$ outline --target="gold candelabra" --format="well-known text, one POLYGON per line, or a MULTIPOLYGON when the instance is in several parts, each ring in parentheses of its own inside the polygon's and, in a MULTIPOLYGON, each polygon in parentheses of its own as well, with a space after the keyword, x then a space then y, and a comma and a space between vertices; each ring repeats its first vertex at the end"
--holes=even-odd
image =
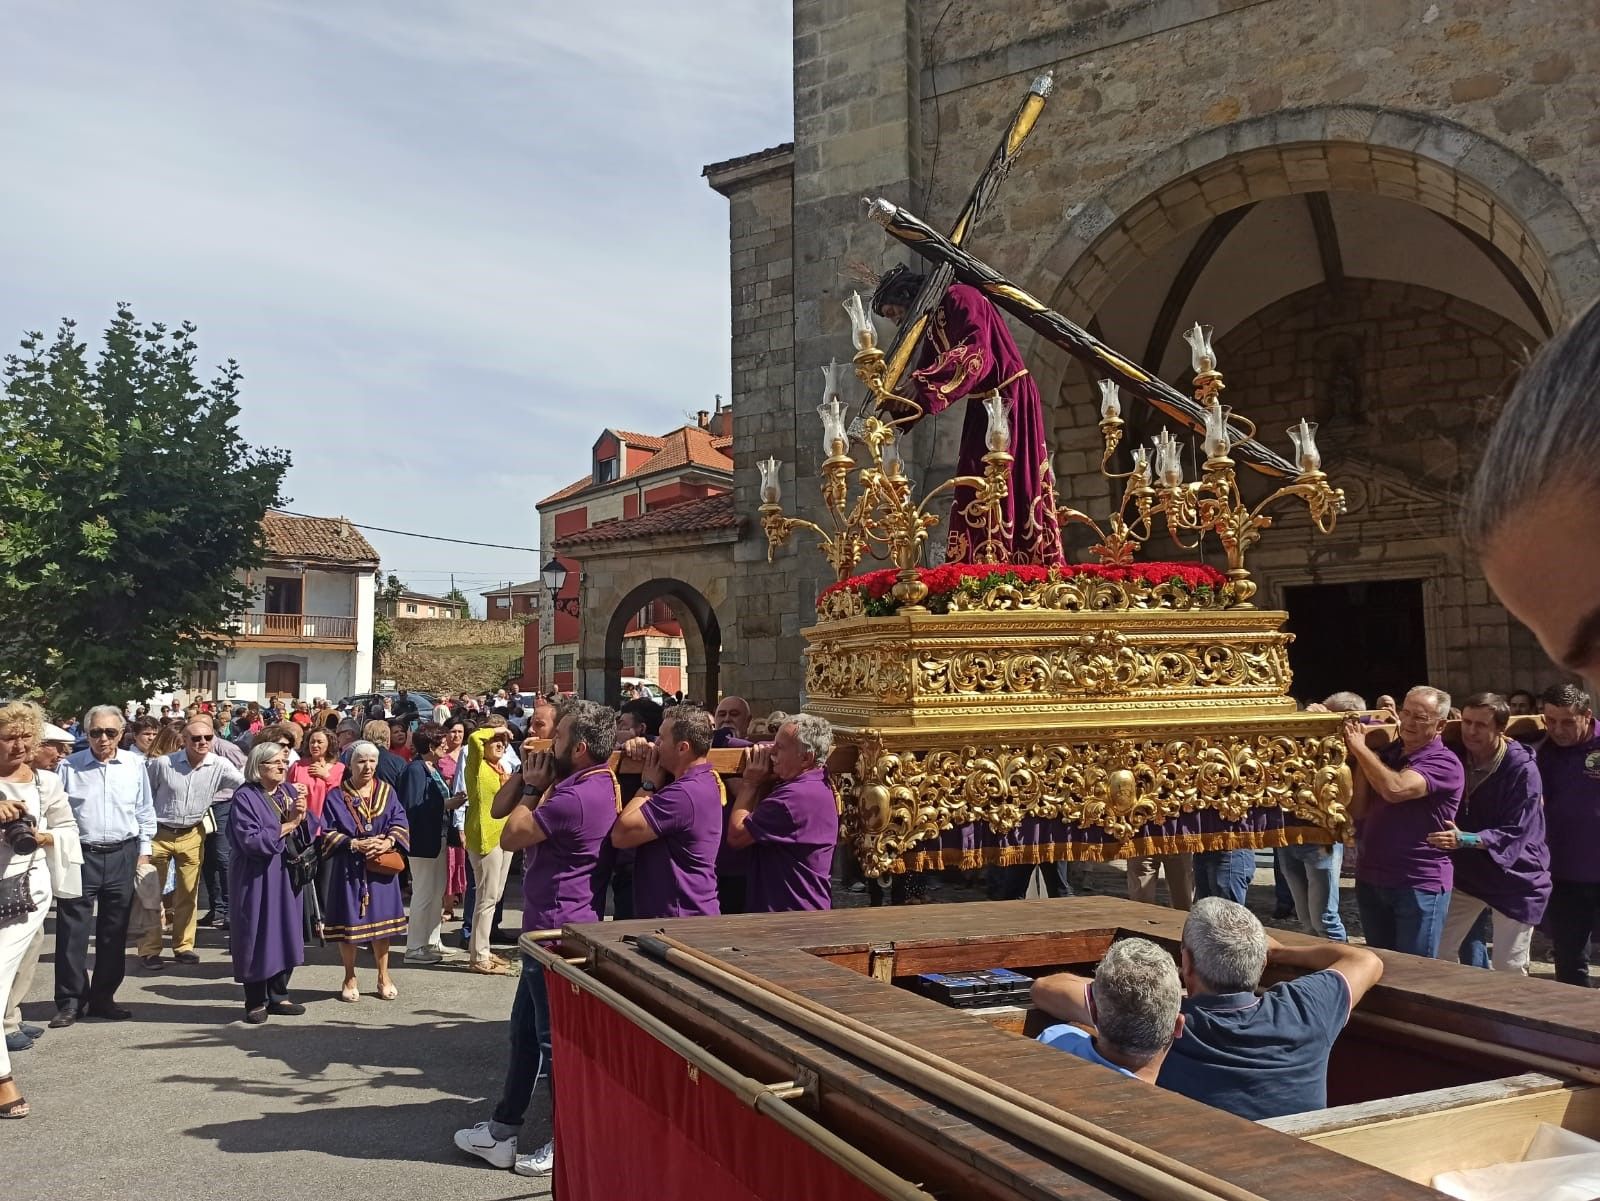
POLYGON ((1117 388, 1113 381, 1102 381, 1101 430, 1104 446, 1100 472, 1107 478, 1126 480, 1120 504, 1104 525, 1070 506, 1057 509, 1061 522, 1088 525, 1100 539, 1090 550, 1105 564, 1130 565, 1137 550, 1156 533, 1158 518, 1164 520, 1168 534, 1181 548, 1193 549, 1208 532, 1215 534, 1225 553, 1236 604, 1246 608, 1258 589, 1245 565, 1245 556, 1274 521, 1268 510, 1291 498, 1303 501, 1317 530, 1330 534, 1345 505, 1344 490, 1332 487, 1321 469, 1321 458, 1315 442, 1316 425, 1303 419, 1289 431, 1299 476, 1252 506, 1242 500, 1230 448, 1234 440, 1233 423, 1246 427, 1244 437, 1255 437, 1255 425, 1219 403, 1224 386, 1211 345, 1211 328, 1196 325, 1184 335, 1191 347, 1195 399, 1206 407, 1206 424, 1203 445, 1206 455, 1199 481, 1184 483, 1180 443, 1165 429, 1154 440, 1155 461, 1143 446, 1134 450, 1132 471, 1114 474, 1109 468, 1124 431, 1117 388), (1193 542, 1183 540, 1186 532, 1196 535, 1193 542))
POLYGON ((768 558, 800 528, 814 532, 838 580, 849 578, 866 554, 890 560, 898 571, 893 593, 903 611, 919 611, 929 589, 917 576, 928 534, 941 518, 928 511, 933 500, 964 485, 975 490, 966 512, 972 525, 990 531, 979 550, 979 560, 1001 561, 1001 547, 993 535, 1004 527, 1004 508, 1011 465, 1009 422, 1003 397, 996 395, 984 399, 989 421, 983 475, 955 475, 917 499, 898 446, 898 432, 923 416, 921 405, 888 389, 886 357, 876 344, 876 333, 857 294, 846 304, 853 326, 855 375, 867 386, 884 417, 872 416, 848 429, 840 389, 842 367, 835 361, 825 368, 823 402, 818 408, 827 455, 820 468, 821 497, 831 520, 831 530, 807 519, 785 515, 781 501, 780 464, 774 457, 760 462, 761 523, 768 540, 768 558), (852 436, 866 447, 869 461, 858 465, 851 451, 852 436), (849 477, 855 471, 859 487, 852 498, 849 477))

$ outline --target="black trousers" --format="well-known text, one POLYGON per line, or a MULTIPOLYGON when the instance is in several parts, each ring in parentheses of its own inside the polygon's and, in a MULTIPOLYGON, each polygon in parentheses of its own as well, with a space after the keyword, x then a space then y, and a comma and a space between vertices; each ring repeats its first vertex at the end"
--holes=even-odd
POLYGON ((217 831, 204 839, 201 874, 205 889, 209 911, 220 918, 226 918, 228 913, 228 890, 230 855, 231 851, 227 832, 232 800, 213 803, 212 809, 217 825, 217 831))
POLYGON ((1555 973, 1558 981, 1589 988, 1589 948, 1592 937, 1600 936, 1600 883, 1584 883, 1555 880, 1545 918, 1552 938, 1555 973))
POLYGON ((294 969, 290 968, 264 980, 243 982, 246 1010, 252 1010, 271 1003, 288 1001, 289 982, 294 969))
POLYGON ((125 946, 134 894, 134 883, 139 854, 137 838, 131 838, 119 846, 105 851, 83 846, 82 897, 57 901, 55 999, 58 1011, 110 1004, 125 975, 125 946), (94 933, 95 956, 92 980, 87 963, 91 925, 94 933))
POLYGON ((717 873, 717 886, 719 902, 719 912, 725 916, 746 913, 748 905, 747 894, 747 876, 743 874, 731 874, 717 873))

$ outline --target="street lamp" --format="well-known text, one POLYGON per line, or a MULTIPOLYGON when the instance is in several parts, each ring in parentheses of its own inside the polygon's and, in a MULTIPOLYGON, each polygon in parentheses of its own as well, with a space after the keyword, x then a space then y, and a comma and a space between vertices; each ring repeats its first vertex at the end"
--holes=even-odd
POLYGON ((579 616, 580 608, 579 597, 560 597, 559 594, 563 588, 569 573, 557 557, 553 557, 541 570, 541 580, 550 596, 553 610, 563 612, 575 617, 579 616))

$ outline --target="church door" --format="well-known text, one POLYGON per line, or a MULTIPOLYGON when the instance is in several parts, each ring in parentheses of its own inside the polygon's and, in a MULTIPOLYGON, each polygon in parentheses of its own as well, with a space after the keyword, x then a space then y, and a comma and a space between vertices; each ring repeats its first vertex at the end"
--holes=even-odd
POLYGON ((1386 692, 1400 701, 1409 687, 1428 682, 1426 630, 1421 579, 1363 581, 1285 587, 1284 594, 1289 617, 1287 628, 1296 635, 1289 651, 1295 697, 1304 702, 1319 701, 1335 691, 1348 690, 1361 694, 1371 706, 1376 696, 1386 692))

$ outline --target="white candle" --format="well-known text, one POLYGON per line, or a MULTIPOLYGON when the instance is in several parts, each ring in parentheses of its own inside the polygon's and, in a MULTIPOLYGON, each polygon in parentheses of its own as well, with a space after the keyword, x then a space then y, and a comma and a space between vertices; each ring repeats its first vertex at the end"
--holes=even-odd
POLYGON ((1120 418, 1121 410, 1118 384, 1114 380, 1102 379, 1098 383, 1102 398, 1101 409, 1101 420, 1109 420, 1115 418, 1120 418))
POLYGON ((779 504, 781 499, 780 463, 774 456, 765 460, 759 461, 757 465, 760 473, 760 496, 763 504, 779 504))
POLYGON ((1005 397, 998 395, 992 395, 983 400, 988 420, 986 444, 989 451, 1008 451, 1010 443, 1010 429, 1005 397))
POLYGON ((851 298, 843 305, 851 321, 853 344, 858 351, 872 348, 875 344, 876 330, 858 292, 852 292, 851 298))
POLYGON ((1215 369, 1216 361, 1212 346, 1213 326, 1202 326, 1197 322, 1191 329, 1185 332, 1184 337, 1191 347, 1191 361, 1193 370, 1197 374, 1215 369))
POLYGON ((1318 425, 1302 419, 1296 427, 1290 427, 1287 431, 1294 447, 1296 462, 1302 473, 1310 473, 1320 470, 1321 456, 1314 438, 1318 425))

